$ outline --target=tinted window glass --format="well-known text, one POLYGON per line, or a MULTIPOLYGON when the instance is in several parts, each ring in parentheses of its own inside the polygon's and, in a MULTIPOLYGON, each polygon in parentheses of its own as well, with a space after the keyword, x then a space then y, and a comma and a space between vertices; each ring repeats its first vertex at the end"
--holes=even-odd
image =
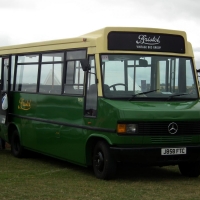
POLYGON ((15 60, 15 56, 12 56, 11 65, 11 88, 10 88, 12 92, 13 88, 14 78, 14 74, 15 60))
POLYGON ((39 92, 44 93, 48 93, 61 94, 62 75, 63 64, 61 63, 53 64, 53 63, 51 64, 42 64, 41 68, 41 72, 40 85, 39 92))
POLYGON ((82 59, 86 58, 86 50, 79 50, 75 51, 68 51, 67 54, 67 60, 71 60, 82 59))
POLYGON ((54 62, 63 61, 64 53, 51 53, 49 54, 43 54, 42 57, 42 62, 54 62))
POLYGON ((32 65, 18 65, 17 68, 17 75, 16 80, 15 91, 33 92, 36 92, 37 77, 38 73, 38 65, 34 64, 30 64, 32 65))
POLYGON ((84 77, 84 73, 81 66, 80 61, 68 61, 67 64, 66 81, 64 91, 65 94, 83 94, 83 89, 84 77))
POLYGON ((25 55, 23 56, 18 56, 18 61, 16 62, 21 63, 29 63, 38 62, 39 60, 39 55, 25 55))

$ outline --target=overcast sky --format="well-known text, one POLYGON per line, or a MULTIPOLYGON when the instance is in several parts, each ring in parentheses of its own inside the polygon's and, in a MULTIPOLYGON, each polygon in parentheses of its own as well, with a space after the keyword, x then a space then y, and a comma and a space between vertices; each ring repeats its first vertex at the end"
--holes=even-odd
POLYGON ((0 36, 0 46, 1 46, 33 42, 46 40, 59 39, 79 36, 86 33, 108 26, 148 27, 171 29, 186 31, 189 40, 192 44, 194 49, 197 68, 200 68, 200 0, 0 0, 0 17, 1 21, 0 36))

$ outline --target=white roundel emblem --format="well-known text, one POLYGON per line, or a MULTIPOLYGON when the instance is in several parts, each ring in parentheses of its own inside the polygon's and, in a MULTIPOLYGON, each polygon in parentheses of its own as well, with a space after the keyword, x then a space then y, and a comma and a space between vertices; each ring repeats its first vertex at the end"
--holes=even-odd
POLYGON ((175 123, 173 122, 169 124, 168 127, 168 132, 171 134, 176 134, 178 130, 178 125, 175 123))

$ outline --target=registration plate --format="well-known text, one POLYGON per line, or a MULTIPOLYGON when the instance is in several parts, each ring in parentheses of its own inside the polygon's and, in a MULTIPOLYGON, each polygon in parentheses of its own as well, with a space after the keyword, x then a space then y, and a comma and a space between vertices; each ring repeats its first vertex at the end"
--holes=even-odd
POLYGON ((185 147, 183 148, 162 148, 161 151, 161 155, 180 155, 188 153, 187 152, 185 147))

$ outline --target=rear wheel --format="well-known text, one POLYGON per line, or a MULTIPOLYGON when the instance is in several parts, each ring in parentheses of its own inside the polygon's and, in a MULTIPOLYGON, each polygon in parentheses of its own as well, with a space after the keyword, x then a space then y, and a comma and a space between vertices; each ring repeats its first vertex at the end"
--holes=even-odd
POLYGON ((95 175, 97 178, 106 180, 114 178, 114 177, 116 173, 116 163, 112 157, 110 151, 109 146, 106 142, 102 141, 99 141, 96 145, 94 149, 93 156, 93 168, 95 175))
POLYGON ((197 162, 183 163, 179 164, 179 169, 182 175, 190 177, 198 177, 200 174, 200 163, 199 161, 197 162))
POLYGON ((14 130, 14 131, 11 137, 11 151, 13 155, 14 156, 19 158, 23 157, 24 154, 24 150, 22 146, 21 145, 19 135, 17 130, 14 130))
POLYGON ((3 149, 1 150, 5 149, 5 141, 4 140, 0 138, 0 149, 3 149))

